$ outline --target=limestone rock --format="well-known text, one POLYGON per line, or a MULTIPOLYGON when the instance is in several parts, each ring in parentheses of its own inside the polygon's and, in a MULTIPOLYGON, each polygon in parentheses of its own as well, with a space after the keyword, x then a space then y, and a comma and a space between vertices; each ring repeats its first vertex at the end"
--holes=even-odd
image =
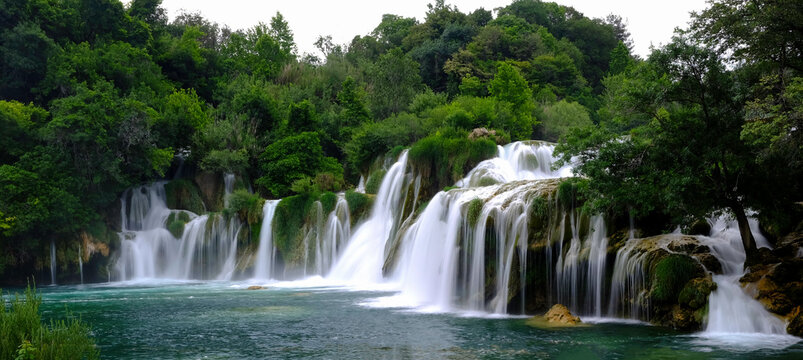
POLYGON ((797 306, 789 318, 789 322, 786 330, 789 334, 794 336, 803 337, 803 306, 797 306))
POLYGON ((580 318, 571 314, 571 313, 567 307, 561 304, 555 304, 545 315, 546 320, 550 323, 554 323, 566 325, 575 325, 581 322, 580 318))
POLYGON ((260 290, 267 289, 267 287, 263 286, 256 285, 252 285, 247 288, 247 290, 260 290))

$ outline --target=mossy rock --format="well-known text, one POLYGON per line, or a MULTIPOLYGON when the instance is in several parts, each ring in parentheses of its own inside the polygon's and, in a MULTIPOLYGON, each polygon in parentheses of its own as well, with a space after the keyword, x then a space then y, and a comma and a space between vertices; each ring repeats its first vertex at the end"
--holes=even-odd
POLYGON ((688 227, 688 234, 693 235, 699 235, 708 236, 711 231, 711 227, 709 223, 704 219, 698 219, 688 227))
POLYGON ((381 168, 372 173, 368 178, 365 184, 365 193, 370 194, 377 194, 385 175, 387 171, 381 168))
POLYGON ((467 210, 466 218, 469 224, 472 228, 476 227, 482 210, 483 204, 482 200, 478 198, 474 198, 468 203, 467 210))
POLYGON ((337 194, 330 192, 326 192, 320 195, 319 200, 321 202, 323 213, 327 214, 331 212, 335 209, 338 199, 337 194))
POLYGON ((167 228, 170 233, 176 238, 181 238, 183 234, 184 228, 186 223, 190 221, 190 218, 188 214, 184 212, 175 212, 170 214, 167 220, 167 228))
POLYGON ((199 189, 191 181, 184 179, 177 179, 165 184, 166 200, 168 208, 173 209, 177 209, 190 211, 196 214, 203 214, 205 210, 203 201, 199 189))
POLYGON ((678 295, 678 302, 682 305, 684 305, 692 309, 699 309, 707 305, 710 293, 715 290, 717 286, 710 277, 706 277, 702 278, 698 278, 688 281, 678 295))
POLYGON ((803 337, 803 306, 797 306, 795 310, 793 310, 792 314, 789 319, 789 322, 786 329, 789 334, 795 336, 799 337, 803 337))
POLYGON ((207 211, 217 212, 222 210, 224 206, 224 198, 225 189, 222 175, 212 172, 204 171, 198 173, 194 178, 194 182, 197 186, 203 203, 207 211))
POLYGON ((366 216, 372 207, 375 197, 374 195, 364 194, 350 190, 345 193, 345 198, 348 204, 351 218, 354 223, 366 216))
POLYGON ((652 269, 651 282, 650 298, 657 303, 676 303, 680 292, 691 279, 705 275, 704 271, 700 265, 695 260, 688 256, 679 254, 671 254, 660 259, 652 269))

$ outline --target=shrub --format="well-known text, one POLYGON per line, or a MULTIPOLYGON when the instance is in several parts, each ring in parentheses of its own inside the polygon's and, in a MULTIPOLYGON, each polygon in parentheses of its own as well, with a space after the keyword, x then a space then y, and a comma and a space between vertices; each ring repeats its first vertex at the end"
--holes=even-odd
POLYGON ((274 242, 284 258, 292 258, 293 254, 300 248, 300 233, 305 223, 314 199, 310 194, 301 194, 283 198, 276 207, 273 224, 274 228, 274 242))
POLYGON ((87 325, 69 314, 67 320, 59 320, 51 321, 49 325, 42 324, 39 310, 42 300, 41 296, 36 294, 35 288, 29 286, 21 298, 18 294, 7 304, 5 299, 0 296, 0 359, 99 359, 99 353, 90 334, 90 330, 87 325))
POLYGON ((329 213, 334 210, 338 199, 336 194, 332 192, 326 192, 320 195, 319 200, 321 203, 323 211, 325 214, 329 213))
POLYGON ((245 149, 233 150, 223 149, 225 150, 212 150, 201 160, 200 165, 201 169, 212 172, 229 173, 240 173, 248 167, 248 155, 245 149))
POLYGON ((438 189, 451 185, 460 179, 472 168, 481 161, 495 156, 497 150, 496 143, 491 140, 482 138, 474 140, 468 139, 468 132, 445 128, 415 143, 409 153, 409 158, 414 167, 425 177, 433 177, 432 182, 438 189))
POLYGON ((253 224, 262 220, 262 210, 265 200, 260 198, 258 194, 252 194, 243 189, 238 189, 229 195, 227 213, 228 211, 230 215, 235 213, 239 215, 240 219, 244 220, 249 224, 253 224))
POLYGON ((566 209, 573 209, 585 203, 588 186, 588 179, 569 178, 561 182, 558 187, 558 198, 562 205, 566 209))
POLYGON ((371 202, 371 198, 367 195, 350 190, 345 193, 345 198, 348 204, 352 219, 356 220, 361 218, 370 208, 371 202))

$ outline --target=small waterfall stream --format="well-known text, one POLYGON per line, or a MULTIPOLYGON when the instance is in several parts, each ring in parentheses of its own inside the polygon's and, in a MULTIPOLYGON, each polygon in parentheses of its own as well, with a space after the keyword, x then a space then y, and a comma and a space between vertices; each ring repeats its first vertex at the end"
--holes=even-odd
POLYGON ((259 242, 255 264, 254 278, 259 279, 272 279, 273 275, 276 253, 276 249, 273 243, 273 220, 276 208, 279 204, 279 200, 266 200, 263 209, 263 220, 260 231, 259 242))
MULTIPOLYGON (((189 211, 168 209, 166 204, 165 181, 160 181, 153 184, 130 188, 121 197, 122 230, 120 234, 121 248, 114 270, 114 279, 121 280, 165 279, 210 279, 227 280, 232 278, 236 270, 237 238, 242 226, 236 215, 226 219, 222 214, 216 213, 199 216, 189 211), (176 237, 168 229, 168 221, 180 221, 185 223, 171 226, 183 226, 181 236, 176 237)), ((227 184, 227 197, 231 189, 227 184)), ((234 177, 226 176, 227 182, 234 177)))
POLYGON ((51 239, 50 248, 50 265, 51 281, 51 285, 57 285, 56 278, 56 265, 57 267, 56 252, 55 241, 51 239))
MULTIPOLYGON (((722 263, 723 275, 713 275, 713 279, 717 284, 717 289, 711 293, 709 301, 709 314, 705 333, 711 334, 728 333, 786 334, 786 323, 769 312, 761 304, 746 293, 739 284, 739 279, 743 276, 745 271, 743 267, 746 258, 737 223, 721 217, 711 221, 712 227, 710 237, 701 237, 701 242, 709 246, 713 255, 722 263)), ((757 231, 758 225, 755 220, 751 218, 750 223, 757 247, 770 247, 768 241, 757 231)))

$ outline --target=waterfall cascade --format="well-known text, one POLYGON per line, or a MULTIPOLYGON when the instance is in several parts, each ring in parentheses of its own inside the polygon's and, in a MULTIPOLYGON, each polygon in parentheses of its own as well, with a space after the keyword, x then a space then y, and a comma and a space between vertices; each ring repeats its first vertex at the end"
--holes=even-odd
POLYGON ((57 284, 56 279, 56 268, 57 264, 56 257, 56 249, 54 240, 51 240, 50 247, 50 265, 51 281, 51 285, 55 285, 57 284))
MULTIPOLYGON (((722 217, 709 220, 712 226, 710 237, 701 237, 701 242, 709 246, 713 254, 722 264, 723 274, 712 276, 718 287, 710 294, 709 303, 709 313, 705 333, 743 333, 786 334, 786 325, 784 321, 778 318, 765 309, 761 304, 746 293, 739 284, 739 280, 744 274, 743 266, 746 258, 737 223, 722 217)), ((759 232, 756 220, 750 219, 750 224, 757 247, 770 247, 768 241, 759 232)))
POLYGON ((135 280, 153 278, 178 279, 231 279, 235 271, 237 248, 237 238, 242 225, 235 215, 227 220, 222 214, 211 214, 199 216, 188 211, 168 209, 166 205, 165 182, 161 181, 152 184, 132 188, 123 193, 121 200, 122 225, 120 254, 115 267, 115 278, 119 280, 135 280), (180 236, 176 236, 168 229, 169 225, 183 229, 180 236))
POLYGON ((83 263, 81 247, 80 243, 79 242, 78 249, 78 263, 80 275, 80 281, 82 285, 84 283, 83 268, 83 263))
POLYGON ((263 207, 263 220, 260 232, 258 249, 255 264, 254 277, 258 279, 269 279, 273 278, 274 267, 276 255, 276 249, 273 243, 273 220, 276 208, 279 202, 278 200, 267 200, 263 207))

